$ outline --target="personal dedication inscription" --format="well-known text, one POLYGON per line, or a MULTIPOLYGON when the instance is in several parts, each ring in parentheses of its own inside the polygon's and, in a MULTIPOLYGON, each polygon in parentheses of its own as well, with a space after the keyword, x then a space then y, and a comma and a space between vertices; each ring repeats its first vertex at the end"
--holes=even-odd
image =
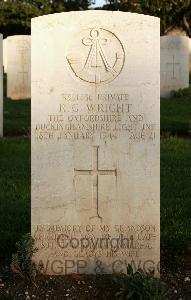
POLYGON ((38 251, 34 258, 37 264, 42 265, 45 273, 49 274, 125 272, 129 263, 135 268, 152 269, 159 273, 160 232, 159 227, 159 90, 159 50, 160 46, 159 33, 159 19, 149 16, 119 12, 88 11, 55 14, 32 19, 32 232, 38 251))

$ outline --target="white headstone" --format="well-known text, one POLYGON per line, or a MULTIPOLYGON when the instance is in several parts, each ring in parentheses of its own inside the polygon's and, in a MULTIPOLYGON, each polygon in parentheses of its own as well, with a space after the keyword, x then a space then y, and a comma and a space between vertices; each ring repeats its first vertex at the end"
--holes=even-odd
POLYGON ((20 99, 25 99, 31 97, 31 58, 30 60, 31 54, 31 37, 26 35, 18 35, 16 36, 12 36, 7 38, 7 96, 15 100, 20 99))
POLYGON ((7 39, 4 39, 3 42, 3 61, 4 73, 7 73, 7 39))
POLYGON ((187 88, 189 85, 189 38, 184 36, 162 36, 161 39, 161 97, 168 97, 171 91, 175 90, 176 91, 180 89, 187 88))
POLYGON ((159 240, 160 234, 159 225, 160 219, 159 202, 159 116, 160 46, 159 19, 154 17, 123 12, 88 11, 54 14, 32 19, 32 231, 38 250, 35 259, 37 263, 43 261, 46 273, 52 274, 83 273, 94 273, 102 271, 108 273, 126 271, 126 264, 131 263, 144 269, 152 267, 158 272, 160 245, 159 240))
POLYGON ((0 34, 0 137, 4 136, 3 135, 3 36, 4 35, 0 34))

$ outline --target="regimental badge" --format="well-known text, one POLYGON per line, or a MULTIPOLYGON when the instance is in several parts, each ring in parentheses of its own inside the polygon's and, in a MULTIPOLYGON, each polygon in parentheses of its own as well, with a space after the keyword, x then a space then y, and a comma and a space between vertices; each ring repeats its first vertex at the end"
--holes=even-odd
POLYGON ((101 28, 93 28, 86 30, 82 31, 75 40, 70 44, 70 48, 66 57, 71 70, 76 77, 81 80, 91 84, 101 84, 108 83, 112 81, 119 75, 122 70, 124 64, 125 56, 124 49, 122 44, 115 34, 105 29, 101 28))

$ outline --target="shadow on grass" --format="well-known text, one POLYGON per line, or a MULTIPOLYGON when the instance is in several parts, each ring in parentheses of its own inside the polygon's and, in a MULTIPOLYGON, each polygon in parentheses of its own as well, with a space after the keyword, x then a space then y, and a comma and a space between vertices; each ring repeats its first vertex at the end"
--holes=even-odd
POLYGON ((15 242, 25 233, 30 231, 30 177, 31 179, 30 170, 30 140, 22 138, 1 139, 0 142, 0 257, 9 257, 14 250, 15 242))
POLYGON ((4 136, 9 136, 30 135, 31 119, 31 103, 30 99, 22 100, 12 100, 6 97, 6 84, 7 82, 6 78, 6 74, 4 74, 4 136))
POLYGON ((191 131, 191 85, 189 88, 181 90, 177 92, 172 92, 171 97, 167 98, 162 98, 161 101, 161 131, 163 134, 167 133, 170 135, 174 135, 185 136, 191 137, 189 131, 191 131))
POLYGON ((29 136, 30 134, 30 129, 31 117, 30 108, 31 104, 30 100, 21 100, 17 101, 17 100, 14 101, 7 98, 4 101, 4 136, 15 136, 24 135, 29 136))
POLYGON ((171 252, 177 254, 187 249, 191 244, 191 172, 191 140, 186 140, 182 138, 171 138, 162 140, 161 143, 161 242, 163 247, 168 249, 171 252))

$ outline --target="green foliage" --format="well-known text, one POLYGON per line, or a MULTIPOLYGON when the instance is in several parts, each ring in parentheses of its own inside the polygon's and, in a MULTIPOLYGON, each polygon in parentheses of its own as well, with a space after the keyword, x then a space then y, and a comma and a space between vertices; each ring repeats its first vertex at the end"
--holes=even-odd
POLYGON ((128 265, 127 270, 127 274, 123 274, 116 277, 116 280, 120 287, 120 291, 116 293, 116 298, 119 300, 128 300, 126 299, 133 300, 167 300, 167 289, 164 283, 162 283, 159 279, 154 277, 154 272, 144 272, 144 271, 140 269, 135 272, 133 272, 131 265, 128 265))
POLYGON ((144 13, 148 12, 146 13, 159 17, 161 20, 161 29, 162 33, 164 33, 169 29, 177 27, 184 29, 187 33, 187 34, 191 36, 191 29, 189 24, 191 20, 191 4, 190 0, 168 0, 170 1, 162 0, 143 0, 145 1, 141 1, 142 5, 142 12, 144 13))
POLYGON ((167 0, 169 1, 163 0, 122 0, 118 1, 114 0, 107 0, 108 4, 104 7, 105 9, 118 10, 127 11, 146 14, 158 17, 161 19, 161 34, 165 34, 169 30, 177 27, 182 29, 186 31, 187 35, 191 36, 191 0, 167 0))
POLYGON ((191 97, 191 86, 188 88, 180 89, 177 91, 172 91, 170 96, 173 98, 178 98, 189 99, 190 101, 191 97))
POLYGON ((13 273, 17 274, 23 278, 33 278, 36 274, 37 270, 35 264, 32 260, 33 256, 38 249, 34 247, 34 240, 31 236, 30 234, 27 234, 22 237, 20 241, 16 243, 16 245, 17 253, 13 254, 12 256, 11 269, 13 273))
POLYGON ((31 18, 36 17, 43 15, 60 12, 73 10, 77 10, 88 9, 89 5, 90 5, 92 0, 58 0, 54 1, 48 0, 11 0, 3 1, 5 0, 0 0, 0 32, 3 33, 4 37, 11 35, 18 34, 30 34, 31 18))
POLYGON ((11 35, 18 34, 30 34, 31 18, 45 14, 50 13, 51 11, 47 0, 43 1, 23 1, 19 0, 17 1, 10 0, 6 0, 8 1, 0 1, 0 31, 3 33, 4 37, 11 35))
MULTIPOLYGON (((58 0, 54 1, 48 0, 5 0, 0 0, 0 32, 4 34, 4 37, 16 34, 30 34, 31 18, 52 13, 75 10, 83 10, 88 9, 90 5, 95 1, 91 0, 58 0)), ((127 11, 146 14, 155 16, 161 18, 161 34, 165 34, 167 31, 176 27, 181 28, 186 31, 187 35, 191 36, 191 1, 189 0, 148 0, 106 0, 106 5, 104 5, 102 9, 127 11)))

